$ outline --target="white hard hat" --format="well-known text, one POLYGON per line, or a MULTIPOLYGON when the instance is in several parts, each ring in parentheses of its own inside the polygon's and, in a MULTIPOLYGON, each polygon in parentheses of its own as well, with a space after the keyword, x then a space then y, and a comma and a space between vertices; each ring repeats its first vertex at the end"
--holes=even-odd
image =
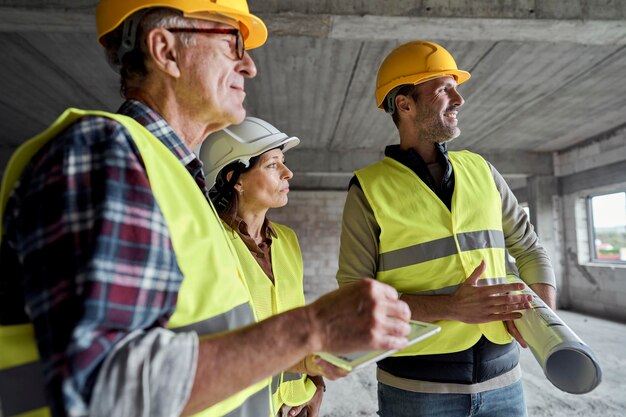
POLYGON ((240 162, 248 168, 250 159, 272 149, 282 147, 283 152, 298 145, 301 141, 296 137, 291 137, 282 132, 266 121, 253 117, 246 117, 243 122, 210 134, 204 142, 199 153, 205 169, 207 186, 211 188, 215 183, 217 176, 222 169, 233 162, 240 162))

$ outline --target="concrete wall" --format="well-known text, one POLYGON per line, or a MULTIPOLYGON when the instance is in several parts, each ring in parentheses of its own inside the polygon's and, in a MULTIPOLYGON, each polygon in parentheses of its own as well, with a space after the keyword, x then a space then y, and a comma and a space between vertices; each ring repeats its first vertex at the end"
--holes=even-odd
POLYGON ((563 277, 560 292, 560 302, 563 307, 582 312, 626 322, 626 265, 605 265, 591 262, 587 218, 586 197, 592 194, 626 191, 626 128, 622 128, 607 136, 595 138, 574 149, 555 155, 555 170, 559 178, 561 193, 559 210, 562 214, 562 226, 559 239, 562 243, 562 255, 563 277))
MULTIPOLYGON (((585 198, 589 193, 583 192, 565 195, 562 200, 563 216, 563 222, 564 274, 560 291, 560 304, 565 308, 598 316, 626 322, 626 265, 604 265, 590 261, 590 246, 587 226, 587 213, 585 198)), ((626 189, 626 182, 621 186, 626 189)))
POLYGON ((345 191, 290 191, 289 196, 289 203, 285 208, 271 210, 267 216, 273 221, 287 225, 293 229, 298 236, 303 255, 304 265, 304 283, 305 295, 308 301, 316 298, 320 295, 337 288, 336 276, 341 224, 341 218, 346 195, 345 191))

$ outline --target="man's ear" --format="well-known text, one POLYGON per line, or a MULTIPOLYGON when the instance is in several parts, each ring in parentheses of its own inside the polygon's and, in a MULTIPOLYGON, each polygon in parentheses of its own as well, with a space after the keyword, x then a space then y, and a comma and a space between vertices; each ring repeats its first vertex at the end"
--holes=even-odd
POLYGON ((154 28, 146 35, 146 43, 147 51, 155 68, 175 78, 179 78, 181 73, 178 60, 179 56, 177 47, 176 36, 164 28, 154 28))
POLYGON ((397 111, 403 112, 407 112, 411 111, 411 107, 412 105, 411 101, 408 96, 398 94, 395 98, 395 103, 397 111))

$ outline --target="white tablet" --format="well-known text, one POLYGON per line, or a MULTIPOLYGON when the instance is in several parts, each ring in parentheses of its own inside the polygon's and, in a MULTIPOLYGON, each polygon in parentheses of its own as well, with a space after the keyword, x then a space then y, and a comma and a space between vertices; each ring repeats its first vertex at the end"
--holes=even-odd
MULTIPOLYGON (((336 366, 346 370, 351 371, 376 361, 380 360, 397 352, 398 349, 383 351, 363 351, 337 355, 324 352, 317 353, 320 357, 336 366)), ((442 327, 429 323, 411 320, 410 323, 411 327, 411 331, 407 337, 409 346, 425 339, 439 332, 442 327)))

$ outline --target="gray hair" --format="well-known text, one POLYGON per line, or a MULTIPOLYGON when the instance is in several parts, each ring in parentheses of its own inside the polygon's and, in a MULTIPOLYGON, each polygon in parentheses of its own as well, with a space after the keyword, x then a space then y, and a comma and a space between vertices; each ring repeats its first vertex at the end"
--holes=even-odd
MULTIPOLYGON (((126 99, 130 89, 140 87, 143 80, 148 74, 146 63, 148 55, 146 40, 146 36, 152 29, 164 27, 190 28, 194 26, 194 21, 183 17, 182 12, 170 8, 160 7, 158 8, 144 9, 137 12, 125 20, 126 22, 134 18, 138 20, 135 30, 134 44, 125 50, 123 44, 129 40, 124 38, 125 25, 121 24, 114 30, 103 37, 102 42, 105 47, 106 58, 110 66, 120 74, 120 94, 126 99)), ((195 38, 188 34, 182 33, 179 38, 184 46, 193 46, 195 38)))

